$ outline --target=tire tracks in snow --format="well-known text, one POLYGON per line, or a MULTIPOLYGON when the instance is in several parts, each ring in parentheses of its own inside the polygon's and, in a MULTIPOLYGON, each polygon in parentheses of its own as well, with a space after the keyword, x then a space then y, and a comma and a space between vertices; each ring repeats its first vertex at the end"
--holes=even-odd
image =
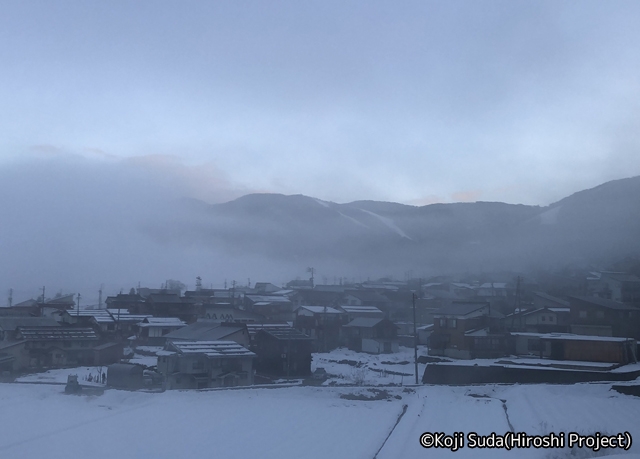
POLYGON ((384 447, 387 442, 392 435, 394 431, 407 411, 409 405, 405 404, 404 403, 402 411, 399 415, 395 423, 388 434, 384 441, 373 457, 373 459, 377 459, 378 455, 384 447))
POLYGON ((0 445, 0 451, 6 451, 18 446, 52 436, 90 424, 97 422, 142 408, 146 407, 152 403, 152 401, 147 402, 127 409, 125 409, 96 418, 79 422, 51 431, 10 443, 4 445, 0 445))

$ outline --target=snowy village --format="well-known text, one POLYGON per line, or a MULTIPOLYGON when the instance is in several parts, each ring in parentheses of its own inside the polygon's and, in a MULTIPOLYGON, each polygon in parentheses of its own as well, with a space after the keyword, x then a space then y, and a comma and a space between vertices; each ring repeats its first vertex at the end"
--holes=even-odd
POLYGON ((2 0, 0 10, 0 459, 515 459, 640 459, 640 0, 552 0, 275 0, 2 0))
MULTIPOLYGON (((451 407, 463 414, 471 407, 487 418, 487 431, 514 430, 514 418, 539 412, 525 424, 530 432, 577 430, 585 418, 573 410, 603 410, 608 429, 635 430, 637 425, 609 426, 621 413, 634 417, 639 406, 633 396, 640 394, 637 340, 640 334, 640 278, 631 273, 610 271, 545 276, 536 281, 518 276, 486 282, 441 278, 400 280, 382 279, 357 283, 316 284, 313 276, 306 280, 293 280, 281 286, 266 282, 244 285, 233 282, 225 288, 205 288, 199 276, 190 291, 181 282, 168 280, 158 289, 139 287, 107 297, 97 304, 83 305, 78 294, 45 295, 0 308, 0 364, 2 380, 13 388, 4 403, 34 391, 50 398, 52 393, 78 396, 99 407, 127 411, 128 402, 152 404, 160 417, 168 400, 187 416, 215 415, 232 420, 253 410, 252 403, 270 404, 255 422, 264 416, 294 416, 283 425, 318 423, 331 432, 337 424, 355 438, 379 431, 380 442, 362 441, 359 446, 370 455, 375 444, 381 457, 396 457, 397 451, 419 451, 418 436, 427 427, 400 420, 407 416, 441 418, 443 410, 462 423, 451 407), (538 411, 540 404, 551 404, 563 413, 554 425, 538 411), (326 405, 326 397, 339 401, 340 409, 326 419, 334 404, 326 405), (304 422, 294 418, 301 410, 308 412, 304 422), (403 435, 415 435, 402 445, 403 435), (522 412, 523 395, 529 404, 522 412), (384 436, 397 445, 389 448, 384 436), (257 399, 245 407, 246 399, 257 399)), ((301 447, 308 440, 303 432, 297 441, 280 444, 276 448, 315 458, 301 447)), ((237 446, 234 441, 225 447, 249 453, 258 446, 249 441, 237 446)), ((72 409, 73 399, 58 399, 55 410, 72 409)), ((538 457, 535 449, 520 452, 538 457)), ((322 454, 332 450, 323 443, 322 454)), ((223 457, 243 457, 232 452, 223 457)))

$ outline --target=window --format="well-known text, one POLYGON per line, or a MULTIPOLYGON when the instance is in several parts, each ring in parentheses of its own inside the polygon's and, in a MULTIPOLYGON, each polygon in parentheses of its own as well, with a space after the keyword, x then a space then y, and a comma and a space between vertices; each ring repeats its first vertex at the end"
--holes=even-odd
POLYGON ((204 362, 200 360, 196 361, 195 360, 192 364, 192 369, 195 370, 204 370, 204 362))
POLYGON ((446 319, 441 319, 443 318, 439 319, 439 324, 440 328, 446 328, 446 321, 447 323, 446 319))
POLYGON ((541 321, 544 322, 546 321, 546 316, 542 315, 544 316, 541 316, 541 321))
POLYGON ((448 327, 453 329, 457 328, 457 320, 455 319, 449 319, 448 323, 448 327))

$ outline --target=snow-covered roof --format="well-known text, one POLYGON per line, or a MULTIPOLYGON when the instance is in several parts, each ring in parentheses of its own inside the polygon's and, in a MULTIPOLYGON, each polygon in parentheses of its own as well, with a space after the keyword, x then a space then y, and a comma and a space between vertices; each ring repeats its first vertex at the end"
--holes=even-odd
POLYGON ((268 303, 279 302, 290 303, 290 299, 288 297, 281 295, 245 295, 245 298, 255 303, 261 302, 268 303))
POLYGON ((342 311, 340 311, 332 307, 318 306, 302 306, 298 309, 303 309, 313 313, 316 314, 342 314, 342 311))
POLYGON ((507 283, 499 282, 492 282, 488 283, 484 283, 478 288, 485 289, 506 289, 507 287, 507 283))
POLYGON ((540 333, 518 332, 511 332, 511 336, 520 336, 531 337, 550 340, 561 340, 584 341, 620 342, 634 341, 633 338, 603 336, 585 335, 580 335, 565 333, 540 333))
POLYGON ((107 310, 103 309, 82 309, 78 310, 71 310, 65 311, 72 317, 93 317, 97 323, 113 323, 114 321, 113 317, 107 310))
POLYGON ((165 318, 151 317, 147 317, 138 325, 142 328, 155 327, 182 327, 187 325, 185 322, 177 318, 171 317, 165 318))
POLYGON ((170 345, 182 354, 203 354, 210 358, 220 358, 232 356, 254 356, 255 354, 234 341, 226 341, 219 340, 215 341, 200 341, 174 342, 170 345))
POLYGON ((115 321, 123 322, 127 322, 138 323, 148 318, 153 317, 152 315, 144 314, 132 314, 126 309, 107 309, 108 313, 113 317, 115 321))
POLYGON ((205 341, 214 341, 221 340, 236 332, 241 331, 246 328, 244 324, 231 325, 225 325, 220 322, 211 320, 199 320, 199 321, 173 331, 165 335, 166 340, 182 340, 205 341))
POLYGON ((89 328, 57 327, 20 327, 19 332, 22 338, 28 340, 74 340, 78 339, 85 340, 97 340, 98 336, 93 329, 89 328))
POLYGON ((382 314, 382 311, 378 308, 374 306, 354 306, 344 305, 340 307, 342 308, 341 309, 348 313, 371 313, 382 314))

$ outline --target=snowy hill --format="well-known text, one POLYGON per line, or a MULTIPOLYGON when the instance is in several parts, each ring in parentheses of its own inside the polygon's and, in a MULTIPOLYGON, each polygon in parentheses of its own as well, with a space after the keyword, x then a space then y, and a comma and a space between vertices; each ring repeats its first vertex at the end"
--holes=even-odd
POLYGON ((556 264, 597 262, 640 252, 640 177, 611 182, 573 195, 549 206, 544 207, 485 202, 429 205, 421 207, 373 201, 358 201, 346 204, 338 204, 300 195, 252 194, 227 203, 197 208, 198 218, 206 218, 206 228, 191 228, 190 236, 196 235, 205 244, 221 243, 233 253, 251 252, 282 262, 302 262, 320 264, 348 265, 356 270, 377 266, 389 269, 432 268, 436 270, 508 267, 521 269, 536 265, 548 266, 556 264))

